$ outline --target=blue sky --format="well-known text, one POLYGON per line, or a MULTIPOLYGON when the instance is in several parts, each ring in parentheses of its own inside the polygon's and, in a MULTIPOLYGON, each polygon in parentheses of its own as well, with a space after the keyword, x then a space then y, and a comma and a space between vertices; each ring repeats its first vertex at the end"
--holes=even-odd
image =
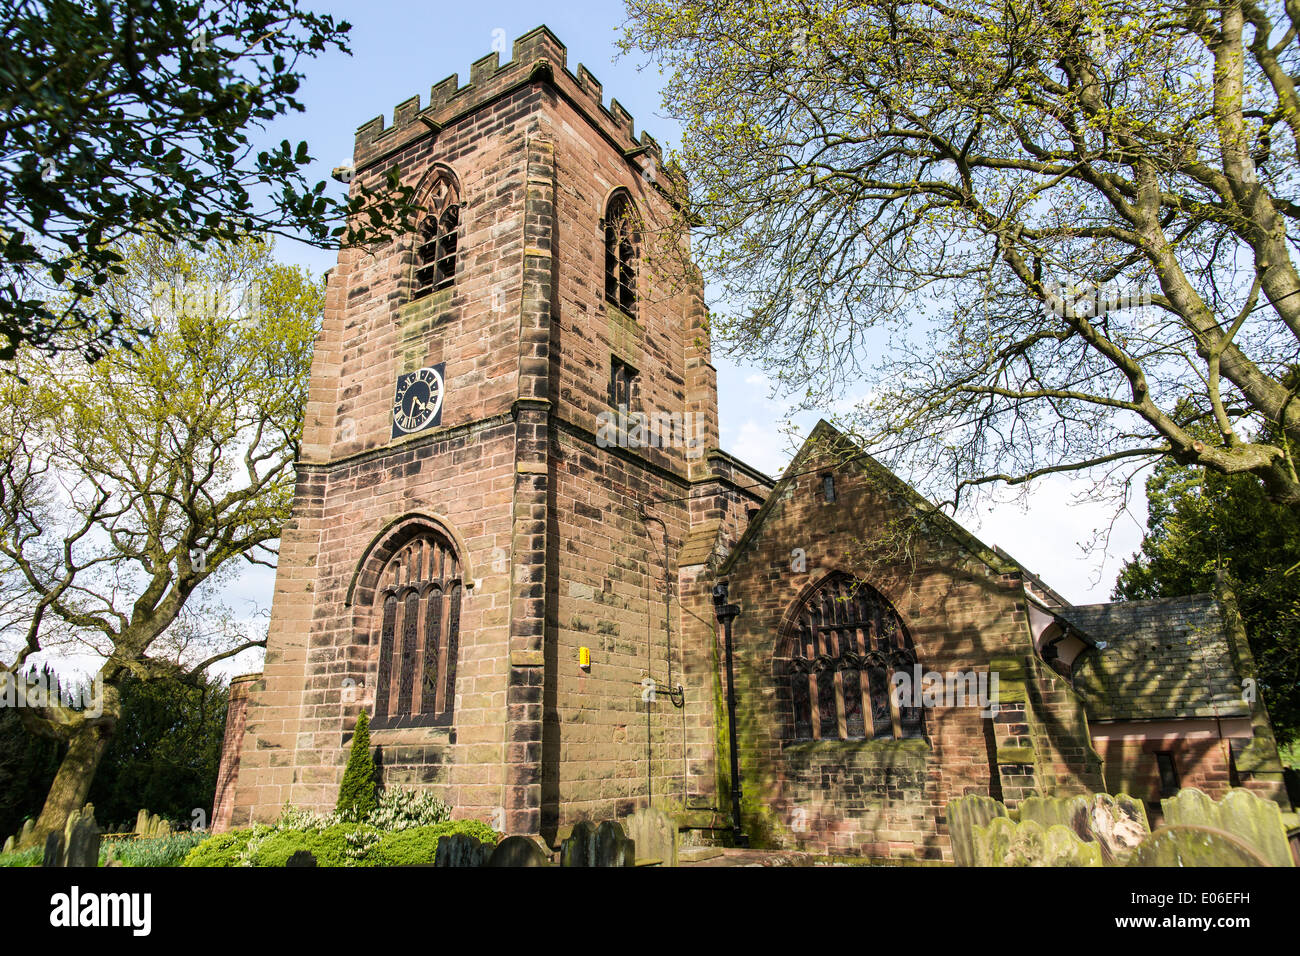
MULTIPOLYGON (((455 71, 466 83, 471 62, 493 50, 494 41, 504 37, 504 63, 514 39, 544 22, 567 46, 570 71, 583 62, 602 82, 606 97, 617 97, 635 118, 637 131, 646 130, 665 146, 675 143, 679 129, 660 112, 661 75, 630 56, 615 60, 625 14, 621 1, 571 3, 542 8, 535 2, 424 3, 393 0, 329 3, 309 0, 307 7, 351 22, 352 57, 334 52, 305 63, 306 80, 299 94, 307 112, 281 120, 266 132, 271 142, 306 140, 318 162, 308 173, 325 179, 333 167, 350 162, 355 128, 383 112, 390 120, 394 106, 417 93, 427 103, 429 87, 455 71)), ((1083 487, 1062 478, 1037 484, 1024 502, 989 505, 958 515, 963 523, 987 543, 1001 546, 1078 604, 1107 600, 1121 560, 1136 550, 1146 506, 1139 493, 1134 512, 1115 522, 1105 562, 1098 553, 1085 554, 1079 544, 1110 521, 1110 510, 1096 505, 1072 505, 1072 494, 1083 487)), ((716 351, 723 447, 763 470, 777 474, 788 457, 781 405, 771 399, 760 372, 716 351)), ((237 612, 269 606, 273 574, 258 570, 221 589, 237 612)), ((320 272, 334 264, 331 253, 281 240, 279 256, 320 272)))

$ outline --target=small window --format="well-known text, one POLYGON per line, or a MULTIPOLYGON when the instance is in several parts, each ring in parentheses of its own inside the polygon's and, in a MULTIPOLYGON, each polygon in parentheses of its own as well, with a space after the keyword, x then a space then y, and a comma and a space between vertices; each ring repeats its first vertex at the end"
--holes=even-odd
POLYGON ((630 315, 635 315, 636 299, 636 284, 635 267, 637 255, 638 235, 631 199, 625 192, 618 192, 611 200, 603 222, 605 254, 605 299, 630 315))
POLYGON ((1180 786, 1179 778, 1176 767, 1174 756, 1171 752, 1157 752, 1156 756, 1160 779, 1161 797, 1166 798, 1174 796, 1178 793, 1180 786))
POLYGON ((832 503, 836 501, 836 496, 834 478, 833 474, 824 474, 822 477, 822 482, 824 498, 827 503, 832 503))
POLYGON ((609 403, 616 408, 632 409, 636 403, 638 395, 638 374, 636 369, 614 356, 611 360, 611 375, 609 389, 609 403))
POLYGON ((416 252, 416 268, 413 298, 418 298, 452 285, 455 279, 460 211, 458 192, 450 177, 441 177, 431 188, 425 200, 426 215, 420 227, 416 252))

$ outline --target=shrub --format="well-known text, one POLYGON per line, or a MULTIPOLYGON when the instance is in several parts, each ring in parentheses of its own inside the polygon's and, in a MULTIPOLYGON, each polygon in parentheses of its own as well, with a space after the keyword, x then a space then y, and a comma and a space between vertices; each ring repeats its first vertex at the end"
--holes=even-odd
POLYGON ((432 826, 449 821, 451 813, 449 806, 428 792, 420 792, 399 788, 386 788, 379 796, 377 808, 370 814, 366 821, 375 828, 389 832, 405 830, 410 828, 432 826))
POLYGON ((336 815, 358 820, 363 819, 376 808, 376 769, 370 749, 369 720, 363 709, 357 719, 348 761, 340 786, 336 810, 336 815))
POLYGON ((245 828, 212 835, 190 851, 181 865, 188 867, 232 867, 240 865, 240 857, 254 834, 253 828, 245 828))
POLYGON ((464 833, 483 842, 495 844, 499 836, 489 825, 475 820, 462 821, 448 821, 432 826, 413 828, 383 834, 381 840, 368 852, 365 865, 378 866, 403 866, 432 864, 435 858, 437 845, 440 838, 458 833, 464 833))
POLYGON ((364 865, 349 855, 350 843, 348 837, 376 832, 365 824, 337 823, 321 829, 287 830, 273 832, 260 843, 251 859, 251 865, 263 867, 283 867, 294 853, 303 850, 311 852, 320 867, 338 867, 364 865))
POLYGON ((322 827, 310 826, 298 829, 281 829, 266 825, 214 835, 189 852, 183 865, 228 867, 244 865, 281 868, 295 852, 305 850, 312 853, 320 867, 368 866, 401 866, 433 863, 438 839, 456 833, 465 833, 484 842, 495 843, 499 836, 487 825, 479 821, 446 821, 432 826, 413 827, 385 833, 367 824, 335 822, 322 827))

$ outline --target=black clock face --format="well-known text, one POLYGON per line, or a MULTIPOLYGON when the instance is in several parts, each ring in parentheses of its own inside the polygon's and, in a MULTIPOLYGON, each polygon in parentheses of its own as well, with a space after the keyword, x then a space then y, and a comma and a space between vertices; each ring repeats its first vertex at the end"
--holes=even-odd
POLYGON ((444 363, 399 376, 396 384, 393 411, 393 438, 411 434, 440 424, 444 392, 444 363))

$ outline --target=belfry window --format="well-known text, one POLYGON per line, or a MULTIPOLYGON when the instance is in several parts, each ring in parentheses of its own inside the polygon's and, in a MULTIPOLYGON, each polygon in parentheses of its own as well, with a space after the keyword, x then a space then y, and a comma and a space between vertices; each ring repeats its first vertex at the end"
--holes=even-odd
POLYGON ((416 252, 416 265, 413 298, 418 298, 453 284, 456 270, 457 244, 460 221, 460 200, 454 183, 447 175, 436 180, 424 200, 426 213, 419 230, 416 252))
POLYGON ((376 621, 378 644, 378 673, 375 688, 374 727, 450 725, 454 707, 462 586, 460 567, 454 548, 442 537, 427 533, 405 544, 389 561, 381 575, 376 595, 376 621))
POLYGON ((888 739, 924 736, 923 710, 909 697, 892 700, 893 673, 913 674, 916 657, 909 635, 891 604, 871 586, 841 572, 829 577, 806 600, 774 660, 774 672, 778 682, 778 700, 788 712, 788 732, 790 739, 888 739))
POLYGON ((639 235, 631 199, 626 192, 617 192, 610 201, 603 221, 605 253, 605 299, 630 315, 634 315, 636 306, 636 260, 639 235))

